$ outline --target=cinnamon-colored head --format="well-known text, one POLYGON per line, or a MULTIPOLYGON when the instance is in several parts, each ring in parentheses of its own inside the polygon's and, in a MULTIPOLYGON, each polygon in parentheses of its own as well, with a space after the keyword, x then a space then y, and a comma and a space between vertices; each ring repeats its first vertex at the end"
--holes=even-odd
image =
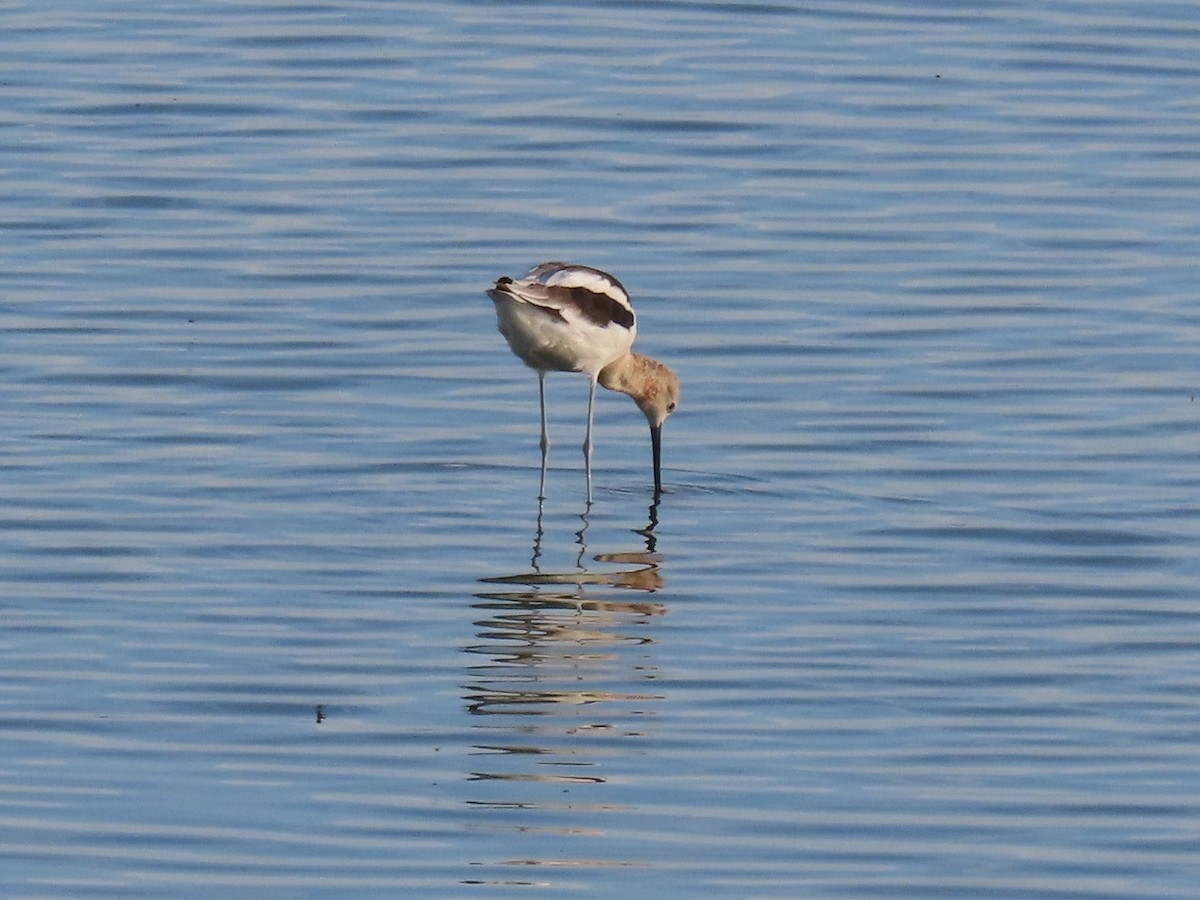
POLYGON ((680 386, 678 378, 673 371, 664 365, 653 360, 646 360, 648 372, 641 391, 632 396, 652 427, 659 427, 676 408, 680 398, 680 386))

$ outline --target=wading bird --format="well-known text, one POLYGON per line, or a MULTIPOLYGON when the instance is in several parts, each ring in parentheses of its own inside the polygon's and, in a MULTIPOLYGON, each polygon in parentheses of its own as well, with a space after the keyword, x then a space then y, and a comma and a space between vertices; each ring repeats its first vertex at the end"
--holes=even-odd
POLYGON ((537 372, 539 383, 542 464, 539 497, 544 499, 546 467, 549 444, 546 421, 544 380, 548 371, 581 372, 590 378, 587 425, 583 447, 589 504, 592 499, 591 469, 593 408, 596 384, 630 396, 645 416, 650 426, 655 494, 661 493, 661 425, 679 402, 679 383, 675 374, 662 363, 630 351, 636 334, 636 317, 626 290, 616 278, 594 267, 549 261, 532 268, 519 279, 502 276, 487 293, 495 305, 499 330, 516 356, 537 372))

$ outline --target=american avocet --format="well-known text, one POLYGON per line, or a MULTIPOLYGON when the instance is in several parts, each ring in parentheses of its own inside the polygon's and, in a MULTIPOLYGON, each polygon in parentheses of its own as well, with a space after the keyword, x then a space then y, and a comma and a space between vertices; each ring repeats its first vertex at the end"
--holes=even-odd
POLYGON ((551 261, 534 267, 518 280, 502 276, 487 293, 495 303, 499 329, 516 356, 538 373, 541 422, 542 469, 539 497, 545 496, 545 477, 549 441, 546 424, 544 381, 547 371, 580 372, 590 377, 587 427, 583 447, 589 504, 592 498, 591 471, 593 407, 596 384, 631 396, 646 417, 651 434, 655 494, 661 493, 661 426, 679 400, 679 383, 675 374, 662 363, 630 351, 636 334, 636 318, 626 290, 615 277, 592 267, 551 261))

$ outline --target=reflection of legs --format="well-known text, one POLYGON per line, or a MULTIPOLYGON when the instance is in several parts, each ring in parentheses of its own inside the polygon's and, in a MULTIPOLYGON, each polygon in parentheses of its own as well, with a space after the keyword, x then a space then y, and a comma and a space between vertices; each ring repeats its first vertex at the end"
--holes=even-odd
POLYGON ((596 376, 592 374, 589 389, 587 417, 587 423, 583 448, 585 462, 587 489, 587 503, 592 503, 592 478, 591 463, 593 446, 592 433, 594 399, 597 380, 596 376))
POLYGON ((540 443, 541 455, 541 469, 539 491, 539 500, 545 499, 545 486, 548 452, 550 444, 548 436, 544 389, 545 371, 538 370, 541 431, 540 443))

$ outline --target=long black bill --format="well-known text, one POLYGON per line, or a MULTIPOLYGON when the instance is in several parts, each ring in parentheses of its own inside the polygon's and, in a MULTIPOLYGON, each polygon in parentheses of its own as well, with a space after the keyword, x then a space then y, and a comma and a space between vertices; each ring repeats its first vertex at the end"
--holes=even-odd
POLYGON ((650 428, 652 448, 654 483, 654 487, 656 495, 662 493, 661 470, 661 425, 651 425, 650 428))

